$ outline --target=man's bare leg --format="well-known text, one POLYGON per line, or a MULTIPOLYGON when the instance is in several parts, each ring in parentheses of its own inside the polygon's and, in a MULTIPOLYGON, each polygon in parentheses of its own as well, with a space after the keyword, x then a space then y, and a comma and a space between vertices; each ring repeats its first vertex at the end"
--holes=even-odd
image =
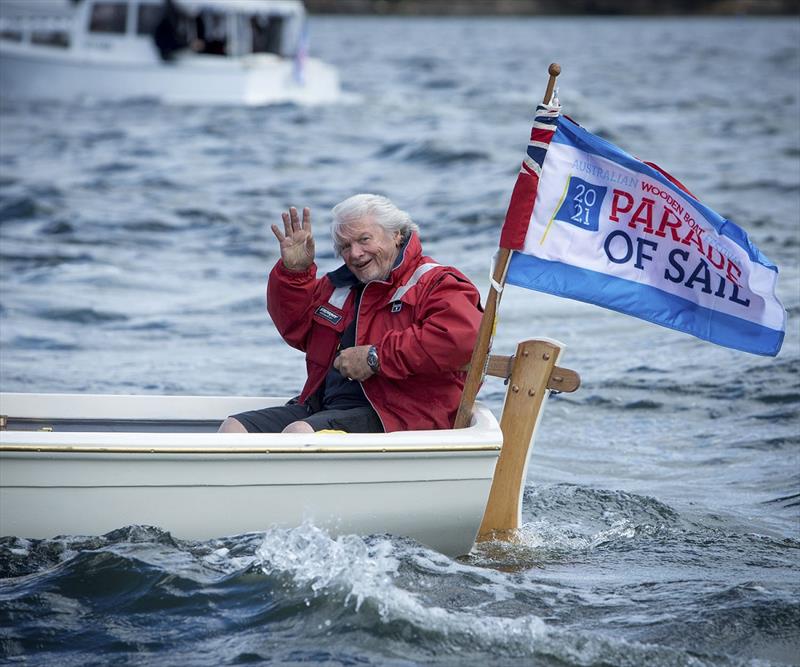
POLYGON ((246 433, 248 432, 246 428, 239 421, 232 417, 227 417, 223 422, 219 428, 217 432, 224 433, 246 433))
POLYGON ((313 427, 306 422, 302 421, 295 421, 286 426, 282 432, 283 433, 313 433, 314 431, 313 427))

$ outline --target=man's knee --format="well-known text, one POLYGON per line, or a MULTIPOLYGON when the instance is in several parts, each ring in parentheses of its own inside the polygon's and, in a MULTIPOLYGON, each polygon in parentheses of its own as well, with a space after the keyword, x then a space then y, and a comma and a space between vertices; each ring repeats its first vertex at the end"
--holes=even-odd
POLYGON ((313 433, 314 431, 313 427, 305 421, 294 421, 285 427, 282 432, 285 433, 313 433))
POLYGON ((222 423, 217 432, 238 433, 247 433, 248 431, 241 422, 232 417, 227 417, 222 423))

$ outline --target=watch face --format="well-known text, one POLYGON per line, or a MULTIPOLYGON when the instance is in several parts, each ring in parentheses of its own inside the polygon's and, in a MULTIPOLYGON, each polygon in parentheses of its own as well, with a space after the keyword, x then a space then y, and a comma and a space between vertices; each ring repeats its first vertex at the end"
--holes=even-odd
POLYGON ((367 360, 368 365, 374 370, 377 371, 378 367, 378 359, 377 350, 373 347, 368 351, 367 360))

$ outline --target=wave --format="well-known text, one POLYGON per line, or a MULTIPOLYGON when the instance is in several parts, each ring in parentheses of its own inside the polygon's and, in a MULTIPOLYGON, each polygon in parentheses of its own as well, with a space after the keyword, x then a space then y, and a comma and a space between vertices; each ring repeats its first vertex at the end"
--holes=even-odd
MULTIPOLYGON (((777 658, 794 648, 798 606, 759 583, 732 583, 704 579, 662 580, 659 572, 650 570, 644 583, 625 573, 626 589, 617 588, 617 577, 598 579, 590 592, 581 578, 593 567, 584 560, 573 583, 563 568, 553 575, 529 561, 526 569, 503 569, 482 564, 480 552, 466 561, 453 561, 410 540, 381 535, 334 537, 308 522, 300 526, 200 542, 178 540, 159 528, 133 525, 98 537, 65 537, 48 540, 0 539, 0 622, 8 629, 0 641, 0 653, 9 659, 25 655, 30 664, 83 664, 110 659, 147 664, 217 664, 249 661, 387 664, 391 660, 485 665, 530 661, 543 666, 748 665, 745 636, 762 647, 761 654, 777 658), (660 606, 660 622, 651 610, 640 627, 633 606, 645 600, 660 606), (778 648, 763 648, 771 637, 780 641, 778 648), (68 656, 62 652, 65 641, 72 647, 68 656), (688 602, 686 590, 698 591, 688 602), (688 610, 688 620, 674 609, 688 610), (609 622, 617 609, 619 623, 609 622)), ((653 499, 633 494, 563 487, 528 494, 536 507, 571 503, 580 507, 599 500, 611 505, 604 520, 609 528, 581 536, 574 525, 526 522, 527 539, 573 551, 602 553, 612 543, 652 538, 644 526, 661 521, 661 534, 687 525, 673 509, 653 499)))
POLYGON ((97 165, 88 171, 88 173, 101 174, 114 174, 131 172, 137 170, 137 166, 134 162, 115 161, 97 165))
POLYGON ((386 144, 380 148, 376 158, 398 158, 402 161, 427 164, 440 167, 458 164, 464 162, 474 162, 490 160, 489 154, 483 151, 471 150, 459 150, 451 148, 433 140, 428 140, 419 142, 398 142, 386 144))
POLYGON ((74 225, 64 220, 54 220, 41 226, 40 231, 42 234, 58 236, 65 235, 70 235, 75 233, 76 229, 74 225))
POLYGON ((180 217, 192 221, 193 224, 205 224, 209 225, 226 224, 230 222, 230 218, 226 215, 218 211, 195 208, 180 208, 175 211, 180 217))
POLYGON ((81 349, 81 346, 75 343, 69 343, 42 336, 17 336, 8 343, 8 349, 25 350, 40 350, 63 351, 75 351, 81 349))
POLYGON ((128 317, 120 313, 97 310, 92 308, 57 308, 53 307, 36 310, 35 315, 41 319, 62 321, 80 324, 102 324, 110 322, 128 321, 128 317))
POLYGON ((15 270, 22 270, 55 267, 66 264, 90 263, 94 262, 94 257, 87 253, 81 253, 74 255, 68 255, 55 253, 49 254, 35 253, 23 254, 2 253, 0 256, 0 262, 7 262, 14 265, 15 270))
MULTIPOLYGON (((702 569, 716 569, 724 566, 735 567, 733 554, 747 552, 752 560, 765 567, 784 567, 790 564, 800 549, 800 541, 791 537, 763 535, 751 532, 730 530, 725 523, 721 529, 715 516, 685 517, 671 506, 652 497, 623 491, 562 484, 525 486, 522 523, 509 541, 496 540, 478 543, 469 557, 472 564, 506 570, 518 570, 587 558, 591 561, 602 560, 611 552, 618 552, 615 560, 628 554, 641 555, 650 551, 661 553, 662 564, 670 566, 684 558, 702 569), (718 554, 717 558, 709 558, 711 552, 718 554)), ((796 499, 793 495, 771 501, 782 504, 796 499)))
POLYGON ((40 212, 40 207, 37 201, 30 197, 19 197, 8 201, 4 201, 0 207, 0 223, 4 223, 12 220, 29 219, 37 217, 40 212))
POLYGON ((153 219, 147 220, 140 220, 128 222, 119 226, 123 229, 141 234, 154 233, 158 234, 167 233, 172 233, 190 228, 189 223, 181 224, 173 223, 175 222, 153 219))
POLYGON ((291 584, 316 599, 324 598, 326 605, 352 609, 345 623, 330 626, 330 632, 368 634, 376 641, 389 642, 405 641, 405 659, 418 660, 435 655, 457 657, 458 664, 503 664, 508 660, 533 659, 540 665, 615 665, 635 667, 645 664, 695 666, 711 664, 685 651, 655 644, 645 644, 599 633, 563 629, 552 626, 536 614, 512 615, 520 609, 513 601, 517 593, 507 575, 489 570, 482 570, 440 557, 412 544, 375 537, 368 539, 352 536, 331 537, 324 531, 308 523, 297 528, 269 530, 256 554, 265 573, 271 576, 282 574, 289 577, 291 584), (426 585, 426 579, 446 581, 449 593, 440 597, 426 585), (504 607, 509 615, 497 615, 504 607), (417 654, 413 651, 420 645, 425 647, 417 654))
POLYGON ((800 359, 788 355, 765 363, 747 363, 731 366, 715 365, 713 377, 710 381, 706 367, 701 370, 691 364, 683 368, 673 367, 669 372, 652 369, 633 368, 625 371, 623 375, 611 376, 591 387, 599 393, 579 395, 569 399, 578 403, 619 406, 621 401, 603 398, 630 391, 639 396, 646 393, 648 398, 635 401, 653 401, 657 407, 664 403, 670 405, 675 403, 675 397, 680 396, 687 398, 729 402, 734 399, 745 399, 767 405, 786 404, 800 405, 800 384, 797 379, 800 368, 800 359), (652 378, 657 373, 662 377, 652 378))

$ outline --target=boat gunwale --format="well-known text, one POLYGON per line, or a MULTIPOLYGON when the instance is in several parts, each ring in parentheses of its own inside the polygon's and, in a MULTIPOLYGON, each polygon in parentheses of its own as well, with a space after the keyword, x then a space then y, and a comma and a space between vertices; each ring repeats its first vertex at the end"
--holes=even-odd
POLYGON ((27 444, 0 444, 0 454, 11 453, 43 453, 136 454, 234 454, 238 455, 303 454, 358 454, 457 453, 499 452, 503 446, 499 444, 428 445, 362 446, 293 446, 289 445, 264 447, 218 447, 120 446, 119 447, 63 444, 55 445, 27 444))
POLYGON ((294 434, 185 432, 178 429, 159 433, 131 430, 91 431, 71 430, 63 431, 14 429, 9 422, 16 419, 47 422, 51 420, 74 419, 97 423, 119 420, 147 423, 155 421, 221 421, 225 415, 266 404, 284 404, 287 399, 280 397, 218 397, 127 395, 26 394, 0 393, 6 428, 0 431, 0 454, 12 459, 25 455, 93 454, 98 455, 210 455, 214 456, 315 455, 436 455, 479 454, 498 456, 503 444, 502 430, 489 409, 479 403, 475 407, 472 424, 468 428, 380 433, 330 433, 294 434), (86 414, 87 400, 93 408, 86 414))

